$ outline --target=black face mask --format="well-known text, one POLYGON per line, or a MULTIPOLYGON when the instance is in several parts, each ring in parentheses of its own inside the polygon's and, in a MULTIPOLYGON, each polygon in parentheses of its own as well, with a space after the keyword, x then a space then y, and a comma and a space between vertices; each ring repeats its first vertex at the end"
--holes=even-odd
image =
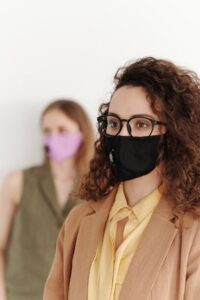
POLYGON ((124 181, 133 179, 138 177, 143 176, 151 172, 156 166, 159 162, 158 159, 161 148, 159 146, 164 147, 164 143, 160 144, 163 139, 163 135, 154 135, 156 136, 151 136, 140 139, 129 137, 131 136, 106 136, 105 139, 106 147, 108 151, 111 164, 114 170, 115 176, 117 181, 124 181))

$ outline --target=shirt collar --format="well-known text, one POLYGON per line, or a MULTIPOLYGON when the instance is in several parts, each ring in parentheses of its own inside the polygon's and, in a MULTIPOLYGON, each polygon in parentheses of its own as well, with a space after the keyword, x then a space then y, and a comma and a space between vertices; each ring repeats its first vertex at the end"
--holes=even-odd
POLYGON ((137 204, 132 207, 129 206, 126 199, 124 192, 123 185, 123 183, 121 183, 118 188, 117 192, 116 197, 110 212, 109 219, 110 220, 115 216, 121 212, 125 210, 127 210, 133 214, 139 221, 142 221, 147 215, 153 211, 159 202, 159 201, 161 197, 161 192, 159 188, 156 189, 148 195, 141 199, 137 204))

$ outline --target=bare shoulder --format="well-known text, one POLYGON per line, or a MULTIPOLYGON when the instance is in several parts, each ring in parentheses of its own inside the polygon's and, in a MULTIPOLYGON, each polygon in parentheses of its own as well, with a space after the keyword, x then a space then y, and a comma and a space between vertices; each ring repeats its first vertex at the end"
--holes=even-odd
POLYGON ((19 204, 23 187, 23 171, 19 170, 20 171, 16 171, 12 172, 6 176, 4 180, 1 188, 1 192, 8 198, 16 204, 19 204))
POLYGON ((17 170, 19 171, 14 171, 8 174, 5 178, 5 182, 9 187, 16 188, 17 186, 17 189, 22 182, 23 176, 23 171, 21 170, 17 170))

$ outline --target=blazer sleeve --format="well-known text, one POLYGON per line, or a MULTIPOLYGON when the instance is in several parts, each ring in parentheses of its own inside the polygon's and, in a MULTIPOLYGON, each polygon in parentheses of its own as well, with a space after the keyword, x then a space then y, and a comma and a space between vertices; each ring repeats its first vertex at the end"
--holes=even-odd
POLYGON ((200 299, 200 219, 198 219, 196 223, 197 224, 195 230, 196 232, 192 247, 191 248, 188 263, 187 273, 186 284, 185 295, 184 300, 187 300, 200 299))
POLYGON ((65 293, 64 283, 63 262, 63 250, 64 230, 64 226, 63 226, 60 231, 58 238, 56 247, 56 251, 52 266, 46 283, 45 286, 43 300, 65 300, 67 299, 65 293))

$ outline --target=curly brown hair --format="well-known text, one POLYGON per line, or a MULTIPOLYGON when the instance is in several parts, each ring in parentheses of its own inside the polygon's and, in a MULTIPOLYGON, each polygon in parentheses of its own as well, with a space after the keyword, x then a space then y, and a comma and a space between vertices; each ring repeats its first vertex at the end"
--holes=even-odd
MULTIPOLYGON (((113 94, 121 87, 125 86, 142 87, 146 90, 152 109, 160 118, 165 120, 167 124, 167 157, 164 162, 164 167, 162 175, 163 185, 163 194, 170 195, 174 202, 176 211, 180 213, 191 211, 195 212, 196 208, 200 206, 200 80, 196 73, 176 65, 169 61, 151 57, 147 57, 138 60, 123 67, 118 69, 114 77, 115 88, 113 94), (158 109, 158 100, 162 109, 158 109)), ((90 165, 90 171, 86 176, 81 188, 81 196, 85 199, 90 199, 97 200, 108 194, 117 183, 114 176, 109 160, 108 154, 105 147, 104 136, 98 126, 99 137, 95 144, 95 155, 90 165)), ((99 110, 100 114, 107 114, 110 101, 101 105, 99 110)))

